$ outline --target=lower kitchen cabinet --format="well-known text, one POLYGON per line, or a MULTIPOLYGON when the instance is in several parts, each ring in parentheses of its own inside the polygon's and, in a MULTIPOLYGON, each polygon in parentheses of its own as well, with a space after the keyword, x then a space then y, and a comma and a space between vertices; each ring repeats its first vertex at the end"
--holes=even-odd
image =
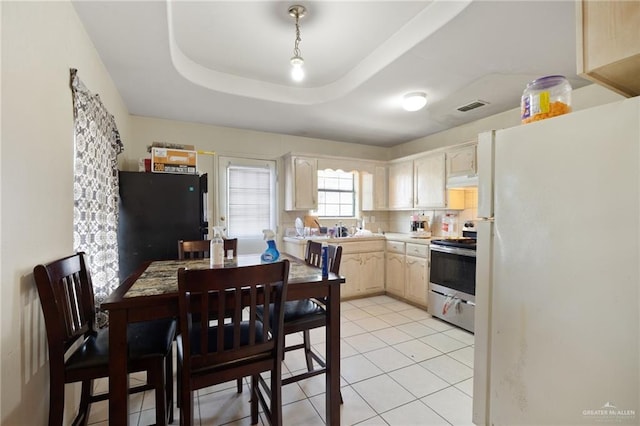
POLYGON ((386 259, 386 292, 404 298, 405 296, 405 245, 403 242, 387 241, 386 246, 387 250, 386 259))
POLYGON ((295 242, 285 241, 283 243, 283 251, 296 257, 300 259, 305 259, 306 244, 306 240, 296 240, 295 242))
POLYGON ((405 298, 421 306, 427 307, 428 281, 428 263, 427 259, 410 256, 406 256, 406 279, 405 298))
POLYGON ((340 275, 344 276, 346 281, 341 288, 341 298, 354 298, 374 294, 379 294, 384 292, 384 269, 385 265, 384 246, 384 240, 377 241, 357 242, 347 242, 341 245, 343 249, 340 270, 340 275))
POLYGON ((429 270, 429 246, 425 244, 416 244, 393 241, 387 241, 387 251, 386 264, 387 268, 386 279, 386 292, 399 297, 415 305, 427 308, 429 270))
POLYGON ((406 279, 405 294, 405 298, 410 301, 426 308, 427 306, 428 283, 429 277, 429 265, 428 261, 429 249, 428 245, 421 245, 406 243, 405 274, 406 279))

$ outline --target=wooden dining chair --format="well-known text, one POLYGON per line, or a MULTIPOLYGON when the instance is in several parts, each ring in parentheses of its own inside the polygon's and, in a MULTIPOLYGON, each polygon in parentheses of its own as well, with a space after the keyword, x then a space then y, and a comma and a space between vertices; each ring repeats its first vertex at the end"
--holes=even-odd
MULTIPOLYGON (((308 372, 288 377, 283 380, 283 385, 326 372, 326 363, 320 356, 311 349, 310 330, 326 326, 327 320, 325 305, 327 300, 321 299, 303 299, 285 302, 284 311, 284 334, 287 335, 302 332, 304 342, 284 347, 285 352, 304 349, 308 372), (314 359, 320 368, 314 370, 313 361, 314 359)), ((308 241, 305 252, 305 263, 321 268, 322 244, 318 242, 308 241)), ((338 275, 341 261, 342 247, 338 245, 328 245, 328 251, 329 271, 338 275)), ((263 314, 259 311, 259 315, 263 314)))
POLYGON ((177 339, 179 371, 180 418, 182 425, 191 425, 193 418, 193 391, 230 380, 251 376, 251 413, 252 425, 258 422, 258 403, 260 403, 271 424, 282 425, 281 370, 283 351, 283 307, 288 285, 289 260, 279 262, 243 267, 207 269, 178 269, 180 333, 177 339), (265 321, 261 321, 256 312, 258 304, 263 304, 268 311, 265 321), (270 387, 262 378, 260 373, 270 371, 270 387), (269 404, 261 391, 261 386, 270 398, 269 404), (243 320, 243 311, 248 308, 248 314, 243 320))
MULTIPOLYGON (((192 241, 178 240, 178 258, 181 260, 191 258, 205 258, 210 256, 210 240, 190 240, 192 241)), ((233 250, 233 256, 236 258, 237 254, 238 238, 227 239, 227 238, 223 239, 225 256, 229 250, 233 250)))
MULTIPOLYGON (((96 325, 94 296, 91 278, 87 266, 85 253, 79 253, 45 264, 37 265, 34 269, 34 275, 44 316, 48 343, 50 379, 49 426, 59 426, 63 424, 65 383, 82 382, 81 399, 78 413, 73 424, 87 424, 91 403, 109 399, 109 394, 93 395, 93 380, 109 376, 109 345, 108 328, 97 329, 96 325)), ((172 319, 130 323, 127 330, 129 354, 128 363, 129 372, 147 371, 147 384, 132 388, 129 393, 155 389, 156 424, 164 425, 173 421, 173 379, 172 346, 176 330, 176 321, 172 319)))
MULTIPOLYGON (((210 256, 210 240, 192 240, 190 241, 178 240, 178 256, 180 260, 199 258, 206 258, 210 256)), ((233 257, 237 256, 238 238, 228 239, 223 239, 225 256, 229 250, 233 250, 233 257)), ((242 383, 243 379, 237 379, 237 393, 242 393, 243 384, 242 383)))

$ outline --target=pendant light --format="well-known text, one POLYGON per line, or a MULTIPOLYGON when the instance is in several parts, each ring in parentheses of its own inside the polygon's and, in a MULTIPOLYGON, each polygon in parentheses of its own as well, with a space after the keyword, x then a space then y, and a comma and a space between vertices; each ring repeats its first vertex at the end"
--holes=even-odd
POLYGON ((303 66, 304 64, 304 60, 299 49, 299 44, 301 40, 299 24, 299 19, 306 15, 306 7, 299 5, 293 5, 288 8, 289 15, 295 18, 295 25, 296 35, 293 53, 293 57, 290 59, 291 67, 291 76, 293 80, 298 82, 303 80, 305 75, 303 66))

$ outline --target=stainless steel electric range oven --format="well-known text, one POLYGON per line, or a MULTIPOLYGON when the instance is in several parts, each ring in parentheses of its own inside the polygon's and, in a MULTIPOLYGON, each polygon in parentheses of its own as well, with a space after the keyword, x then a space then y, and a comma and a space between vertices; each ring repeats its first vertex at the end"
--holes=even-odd
POLYGON ((430 314, 474 333, 475 288, 476 284, 476 238, 453 238, 453 239, 431 240, 430 245, 430 254, 431 258, 430 269, 428 303, 428 310, 430 314))

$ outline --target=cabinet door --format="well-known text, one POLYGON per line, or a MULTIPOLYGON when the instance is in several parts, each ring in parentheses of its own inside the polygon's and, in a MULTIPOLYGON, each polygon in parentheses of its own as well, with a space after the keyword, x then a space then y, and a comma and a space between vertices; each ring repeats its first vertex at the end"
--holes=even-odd
POLYGON ((340 270, 340 274, 345 277, 345 282, 341 287, 341 297, 343 298, 356 296, 359 294, 361 263, 361 259, 359 254, 343 254, 341 259, 340 270))
POLYGON ((426 258, 410 256, 406 256, 406 287, 405 298, 413 302, 425 307, 427 306, 428 276, 428 261, 426 258))
POLYGON ((361 262, 362 260, 360 276, 360 292, 364 294, 384 291, 384 271, 385 265, 384 252, 370 252, 361 254, 361 262))
POLYGON ((294 206, 295 210, 312 210, 317 209, 317 160, 312 158, 294 157, 294 177, 295 181, 294 186, 294 206))
POLYGON ((373 174, 366 172, 362 173, 362 210, 365 211, 386 210, 388 207, 388 196, 387 198, 388 189, 387 168, 384 166, 376 166, 373 174))
POLYGON ((306 245, 292 242, 288 241, 284 241, 283 245, 284 247, 284 252, 292 255, 300 259, 304 259, 305 255, 306 245))
POLYGON ((386 210, 388 207, 388 174, 387 167, 383 166, 375 166, 374 183, 374 206, 376 210, 386 210))
POLYGON ((638 31, 638 19, 640 15, 640 1, 601 1, 583 0, 578 2, 577 9, 579 16, 577 20, 577 66, 579 75, 585 78, 608 88, 626 97, 640 96, 640 80, 638 76, 640 72, 640 31, 638 31))
POLYGON ((389 183, 388 200, 389 208, 394 209, 408 209, 413 208, 413 162, 407 161, 408 162, 394 163, 389 166, 389 183))
POLYGON ((446 194, 445 187, 446 183, 445 168, 445 155, 443 152, 425 156, 414 161, 415 208, 442 208, 446 207, 446 194))
POLYGON ((405 266, 404 262, 405 258, 404 254, 391 253, 387 252, 386 267, 386 291, 400 297, 405 297, 405 279, 404 274, 405 266))
POLYGON ((472 176, 476 175, 476 145, 473 145, 446 152, 447 164, 447 177, 462 176, 472 176))

